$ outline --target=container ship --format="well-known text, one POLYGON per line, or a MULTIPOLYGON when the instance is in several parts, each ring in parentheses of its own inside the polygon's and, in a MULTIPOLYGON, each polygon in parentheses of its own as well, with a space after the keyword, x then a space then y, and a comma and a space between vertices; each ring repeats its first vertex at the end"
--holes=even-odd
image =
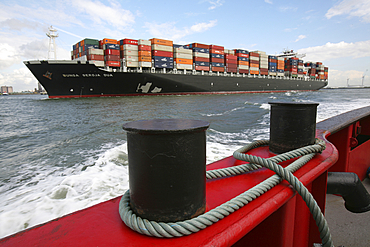
POLYGON ((105 38, 101 40, 87 38, 75 44, 71 53, 71 60, 47 60, 23 61, 47 92, 50 98, 101 97, 120 96, 202 94, 255 93, 317 90, 328 85, 328 69, 320 62, 305 62, 297 57, 285 53, 281 56, 271 56, 261 51, 249 51, 241 49, 226 49, 222 46, 193 43, 185 45, 178 45, 169 40, 154 38, 147 40, 124 39, 118 40, 105 38))

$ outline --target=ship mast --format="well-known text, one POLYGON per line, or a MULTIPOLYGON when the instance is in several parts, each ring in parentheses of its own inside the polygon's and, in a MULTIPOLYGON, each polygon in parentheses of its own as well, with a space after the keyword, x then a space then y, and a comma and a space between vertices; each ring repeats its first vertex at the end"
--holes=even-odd
POLYGON ((53 53, 54 53, 54 60, 56 60, 57 59, 56 50, 55 38, 58 37, 57 30, 51 26, 49 28, 49 32, 45 34, 49 37, 49 47, 48 56, 48 60, 52 59, 51 58, 50 54, 53 53))

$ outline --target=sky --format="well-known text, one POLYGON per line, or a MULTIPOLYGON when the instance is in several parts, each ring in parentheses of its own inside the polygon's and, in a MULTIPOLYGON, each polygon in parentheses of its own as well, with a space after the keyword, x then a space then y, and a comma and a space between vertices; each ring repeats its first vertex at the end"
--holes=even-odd
POLYGON ((303 61, 321 62, 329 68, 329 86, 336 87, 361 85, 363 80, 365 86, 370 86, 370 0, 364 0, 312 0, 308 1, 268 0, 242 1, 212 0, 182 1, 142 0, 26 0, 0 0, 0 86, 12 86, 15 92, 32 90, 37 87, 37 81, 22 62, 26 60, 42 60, 48 58, 49 40, 46 34, 51 25, 58 30, 56 41, 57 59, 70 59, 71 46, 85 38, 103 39, 110 38, 119 40, 124 38, 137 39, 159 38, 172 40, 177 44, 201 43, 221 45, 228 49, 241 49, 265 51, 268 55, 277 55, 285 49, 293 50, 306 55, 303 61))

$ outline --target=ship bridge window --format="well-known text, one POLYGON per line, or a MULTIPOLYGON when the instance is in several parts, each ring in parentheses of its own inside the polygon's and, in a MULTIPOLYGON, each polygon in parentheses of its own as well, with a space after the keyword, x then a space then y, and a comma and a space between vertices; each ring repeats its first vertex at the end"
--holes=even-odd
POLYGON ((74 90, 72 87, 70 90, 71 94, 74 90))

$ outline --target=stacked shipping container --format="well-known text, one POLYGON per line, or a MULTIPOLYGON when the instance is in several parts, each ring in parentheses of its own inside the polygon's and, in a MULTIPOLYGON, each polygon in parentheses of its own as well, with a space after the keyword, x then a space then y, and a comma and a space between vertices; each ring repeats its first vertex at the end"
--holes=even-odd
POLYGON ((193 52, 193 57, 194 69, 200 71, 210 71, 210 61, 209 46, 204 44, 197 43, 193 43, 189 45, 189 48, 191 48, 193 52))
POLYGON ((88 61, 99 67, 118 67, 123 66, 137 68, 163 68, 187 70, 206 71, 235 73, 257 75, 284 76, 302 78, 305 74, 313 79, 328 80, 328 68, 323 66, 321 62, 313 63, 305 63, 297 58, 286 58, 266 55, 266 53, 260 51, 250 52, 240 49, 231 50, 225 49, 223 46, 194 43, 187 45, 173 45, 173 41, 155 38, 148 40, 143 40, 123 39, 119 41, 105 38, 101 40, 87 39, 82 40, 74 45, 71 54, 72 60, 88 61))
POLYGON ((152 48, 152 54, 154 62, 153 64, 154 68, 170 68, 170 69, 174 68, 173 51, 173 42, 168 40, 153 38, 154 39, 150 39, 152 48))
POLYGON ((120 51, 120 57, 122 60, 123 64, 127 67, 139 67, 139 61, 138 44, 138 40, 130 39, 123 39, 119 41, 120 51))
POLYGON ((100 46, 104 51, 104 56, 105 66, 114 67, 120 67, 120 47, 117 43, 117 40, 104 38, 106 39, 101 40, 100 42, 100 46))
POLYGON ((268 75, 273 76, 277 76, 277 57, 275 56, 268 56, 268 75))
POLYGON ((193 68, 193 54, 192 50, 180 45, 173 45, 173 49, 175 62, 175 68, 177 69, 192 70, 193 68))
POLYGON ((249 74, 250 62, 249 63, 250 56, 249 52, 245 50, 239 49, 235 49, 234 51, 237 58, 237 71, 241 74, 249 74))
POLYGON ((250 63, 249 67, 250 65, 250 74, 255 75, 259 75, 259 54, 255 52, 250 52, 249 55, 250 63))
POLYGON ((223 72, 225 71, 224 56, 224 47, 216 45, 211 45, 209 46, 210 56, 211 66, 210 66, 212 71, 217 72, 223 72))
POLYGON ((144 68, 152 67, 152 60, 151 45, 151 41, 149 40, 138 39, 138 57, 139 67, 144 68))

